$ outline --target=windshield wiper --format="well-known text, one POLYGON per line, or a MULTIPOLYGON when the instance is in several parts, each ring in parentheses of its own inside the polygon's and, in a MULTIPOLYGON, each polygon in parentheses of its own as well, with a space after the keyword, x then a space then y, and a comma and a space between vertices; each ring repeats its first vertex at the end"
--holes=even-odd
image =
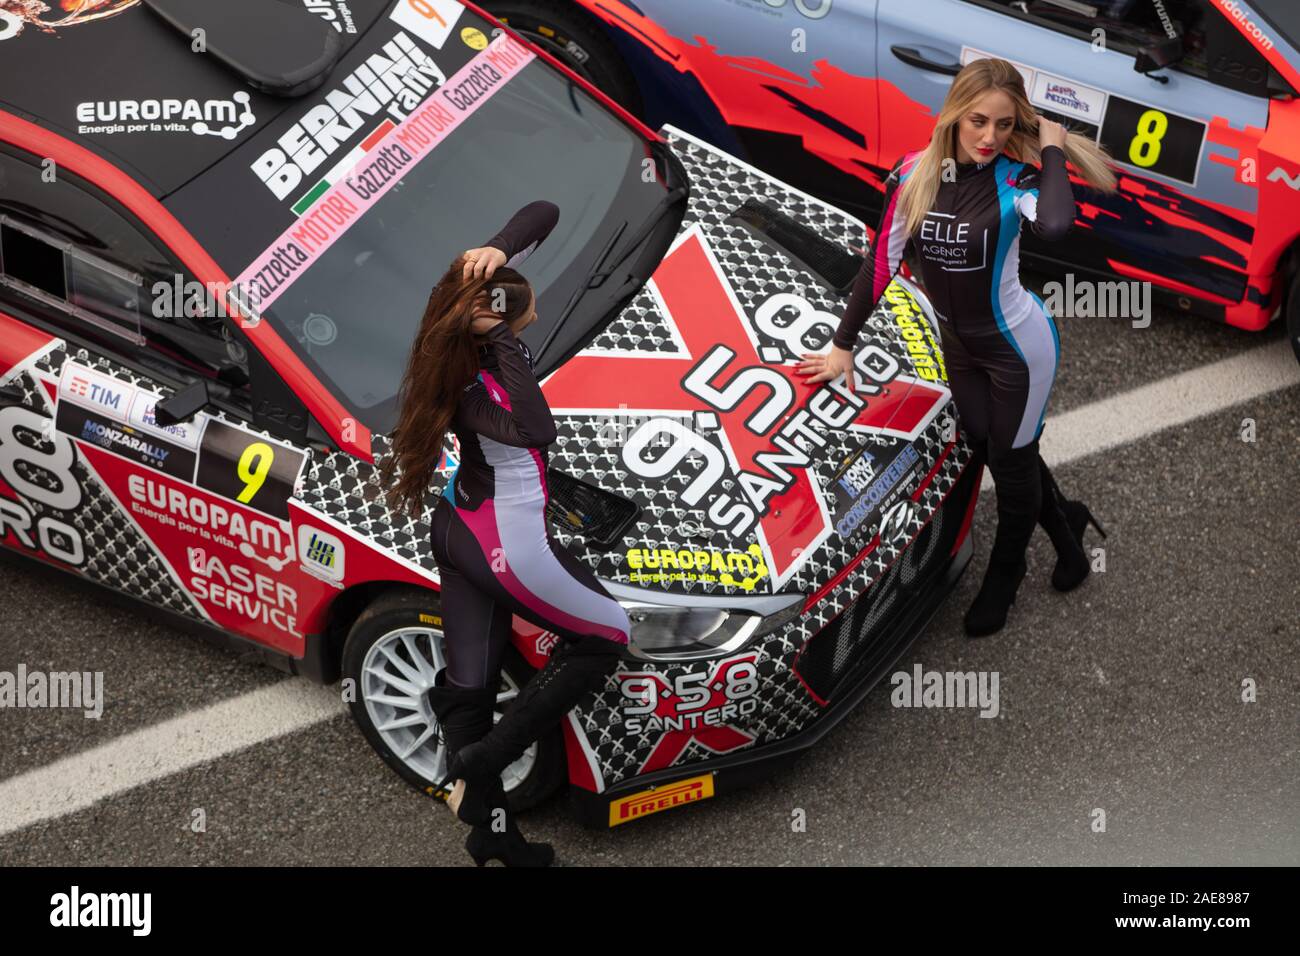
POLYGON ((642 225, 628 242, 624 245, 622 254, 606 270, 601 268, 627 226, 626 221, 612 234, 583 280, 578 285, 536 352, 538 362, 542 360, 548 347, 569 316, 575 310, 585 292, 601 287, 628 257, 641 246, 679 200, 689 192, 687 186, 677 186, 668 190, 642 225))

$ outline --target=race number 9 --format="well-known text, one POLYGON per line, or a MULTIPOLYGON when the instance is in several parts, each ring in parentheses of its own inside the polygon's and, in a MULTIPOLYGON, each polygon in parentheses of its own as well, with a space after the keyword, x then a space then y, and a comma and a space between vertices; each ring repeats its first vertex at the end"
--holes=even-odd
POLYGON ((237 496, 237 500, 245 504, 249 503, 257 492, 261 488, 274 460, 274 449, 264 442, 252 442, 243 452, 238 463, 238 476, 245 486, 237 496))
POLYGON ((390 19, 425 43, 435 49, 441 50, 452 29, 465 8, 456 0, 402 0, 391 10, 390 19))
POLYGON ((283 519, 288 518, 288 500, 292 495, 298 473, 306 456, 291 446, 269 440, 262 436, 214 418, 207 422, 200 445, 195 483, 207 491, 283 519))

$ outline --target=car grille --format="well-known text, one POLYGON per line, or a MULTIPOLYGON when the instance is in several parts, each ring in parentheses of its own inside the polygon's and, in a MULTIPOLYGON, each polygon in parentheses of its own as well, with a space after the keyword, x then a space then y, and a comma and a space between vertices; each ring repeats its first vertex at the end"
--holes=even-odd
POLYGON ((909 546, 871 587, 839 616, 809 638, 795 662, 793 668, 817 697, 831 703, 842 688, 856 683, 855 678, 869 670, 888 665, 899 644, 910 636, 906 612, 912 603, 923 598, 926 590, 947 565, 961 528, 972 489, 971 469, 967 469, 939 508, 909 546))

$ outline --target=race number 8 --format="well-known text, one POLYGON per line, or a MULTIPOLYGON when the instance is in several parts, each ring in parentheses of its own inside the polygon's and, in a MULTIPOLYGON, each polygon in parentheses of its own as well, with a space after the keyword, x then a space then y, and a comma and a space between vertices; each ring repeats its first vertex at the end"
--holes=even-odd
POLYGON ((816 328, 823 327, 833 334, 839 321, 835 315, 817 308, 803 297, 793 293, 776 293, 757 307, 755 314, 755 325, 760 331, 783 344, 789 354, 797 358, 810 348, 805 339, 816 328), (788 309, 794 311, 794 315, 785 325, 777 324, 776 317, 788 309))
POLYGON ((237 501, 248 504, 261 488, 270 469, 274 458, 274 449, 264 442, 253 442, 246 447, 239 460, 237 467, 238 476, 245 485, 244 489, 237 494, 237 501))
POLYGON ((1168 128, 1168 118, 1161 110, 1149 109, 1142 113, 1137 122, 1137 132, 1130 142, 1128 154, 1132 164, 1142 167, 1152 167, 1158 160, 1161 149, 1161 142, 1168 128))

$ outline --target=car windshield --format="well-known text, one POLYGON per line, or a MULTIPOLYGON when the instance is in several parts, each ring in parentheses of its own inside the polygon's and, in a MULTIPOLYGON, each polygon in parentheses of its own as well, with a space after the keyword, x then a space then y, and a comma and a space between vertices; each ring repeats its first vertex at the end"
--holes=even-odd
POLYGON ((637 242, 645 245, 631 261, 649 262, 665 230, 649 234, 646 227, 662 213, 669 189, 654 171, 651 143, 562 73, 515 44, 508 59, 493 59, 501 42, 488 42, 467 11, 457 25, 467 39, 420 46, 395 18, 401 6, 371 29, 316 92, 287 102, 255 98, 253 110, 266 120, 257 133, 164 201, 224 271, 257 297, 246 297, 317 378, 372 432, 389 433, 398 415, 398 388, 431 290, 453 258, 488 241, 519 208, 534 200, 548 200, 560 207, 559 225, 521 269, 536 291, 538 319, 523 335, 543 372, 588 341, 616 311, 617 299, 634 291, 614 281, 574 299, 604 256, 606 269, 637 242), (557 329, 569 303, 577 305, 557 329))
POLYGON ((376 203, 263 313, 312 370, 374 431, 387 432, 397 417, 396 394, 430 291, 451 260, 466 249, 484 244, 524 203, 541 198, 557 203, 562 214, 555 231, 522 268, 537 293, 539 319, 524 337, 535 349, 545 338, 575 287, 616 232, 630 222, 634 227, 651 215, 665 191, 660 183, 642 181, 642 161, 647 155, 643 141, 589 96, 536 60, 488 101, 376 203))

